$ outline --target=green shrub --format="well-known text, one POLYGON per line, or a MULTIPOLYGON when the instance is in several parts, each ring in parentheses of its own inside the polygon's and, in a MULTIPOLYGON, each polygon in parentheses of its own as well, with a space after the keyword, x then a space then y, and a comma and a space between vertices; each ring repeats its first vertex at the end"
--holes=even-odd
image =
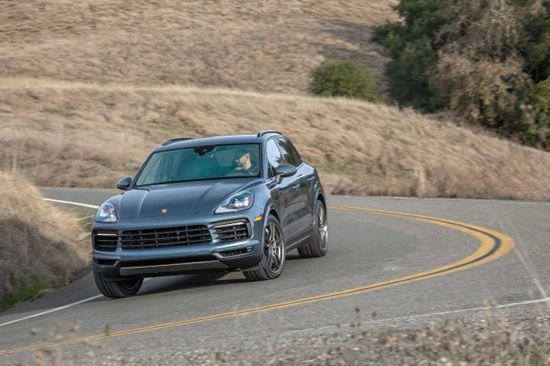
POLYGON ((533 115, 531 123, 531 128, 528 135, 523 139, 529 137, 531 141, 527 141, 530 145, 534 145, 550 151, 550 79, 545 80, 541 81, 535 85, 531 93, 531 105, 533 109, 533 115))
POLYGON ((430 112, 442 107, 438 105, 436 95, 430 87, 430 77, 437 66, 438 56, 437 57, 438 45, 435 38, 441 28, 453 16, 444 0, 401 0, 395 9, 404 21, 389 23, 376 27, 374 31, 374 40, 386 48, 391 58, 385 69, 385 74, 389 85, 389 95, 400 105, 408 105, 420 110, 430 112))
POLYGON ((542 125, 550 126, 550 79, 546 79, 536 84, 533 89, 531 96, 532 96, 532 102, 535 107, 537 115, 537 121, 542 125))
POLYGON ((395 58, 388 63, 385 69, 385 74, 388 80, 390 96, 397 101, 399 105, 409 105, 416 109, 429 112, 433 111, 438 108, 434 103, 435 97, 429 85, 429 80, 437 65, 437 56, 431 45, 429 40, 424 38, 407 44, 403 51, 395 58))
POLYGON ((311 91, 316 95, 323 96, 342 97, 346 97, 371 101, 375 101, 376 91, 376 86, 371 72, 364 66, 358 63, 351 61, 330 61, 322 64, 312 71, 311 91))

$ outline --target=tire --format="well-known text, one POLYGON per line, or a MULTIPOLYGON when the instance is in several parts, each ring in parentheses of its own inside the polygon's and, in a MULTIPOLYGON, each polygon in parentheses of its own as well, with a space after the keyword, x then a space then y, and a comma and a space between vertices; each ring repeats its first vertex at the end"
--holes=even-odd
POLYGON ((281 226, 277 218, 272 215, 269 215, 264 230, 264 254, 258 266, 255 270, 243 271, 245 278, 249 280, 257 281, 273 279, 279 277, 284 267, 286 255, 286 250, 281 226))
POLYGON ((326 255, 328 251, 328 228, 327 211, 323 202, 319 199, 315 201, 312 234, 311 239, 309 243, 297 249, 300 255, 300 256, 304 258, 321 257, 326 255))
POLYGON ((138 292, 141 287, 143 282, 143 278, 136 278, 124 280, 110 280, 106 279, 97 269, 97 265, 93 261, 93 273, 96 286, 100 292, 100 293, 109 298, 121 298, 125 297, 134 296, 138 292))

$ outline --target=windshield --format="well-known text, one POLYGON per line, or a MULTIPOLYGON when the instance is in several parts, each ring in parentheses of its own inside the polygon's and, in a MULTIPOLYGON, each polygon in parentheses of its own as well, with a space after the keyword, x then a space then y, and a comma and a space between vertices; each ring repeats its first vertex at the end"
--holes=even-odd
POLYGON ((155 153, 149 159, 136 180, 136 186, 200 180, 242 177, 259 177, 260 173, 259 144, 241 144, 239 145, 219 145, 201 146, 175 150, 163 151, 155 153))

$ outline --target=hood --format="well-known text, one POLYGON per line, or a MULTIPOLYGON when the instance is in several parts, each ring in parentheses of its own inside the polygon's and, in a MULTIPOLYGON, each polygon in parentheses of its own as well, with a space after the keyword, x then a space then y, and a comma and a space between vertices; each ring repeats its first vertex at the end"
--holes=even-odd
POLYGON ((228 196, 255 185, 260 181, 247 178, 241 179, 230 179, 218 181, 199 181, 156 185, 130 190, 121 195, 117 206, 119 218, 123 219, 147 217, 162 216, 185 215, 213 212, 228 196), (161 212, 167 210, 165 214, 161 212))

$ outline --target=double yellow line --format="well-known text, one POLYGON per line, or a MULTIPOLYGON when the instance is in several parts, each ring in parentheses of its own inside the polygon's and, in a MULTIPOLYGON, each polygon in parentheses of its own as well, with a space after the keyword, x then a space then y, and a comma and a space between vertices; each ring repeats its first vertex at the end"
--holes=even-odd
POLYGON ((0 355, 3 355, 71 344, 82 343, 114 337, 118 337, 183 326, 210 321, 235 317, 243 315, 275 310, 348 296, 430 278, 468 269, 494 260, 508 253, 513 248, 513 240, 507 235, 484 227, 433 217, 398 212, 357 207, 332 205, 328 207, 336 210, 369 213, 410 219, 444 226, 474 236, 480 241, 480 245, 474 253, 458 261, 426 271, 390 280, 368 285, 278 303, 195 318, 164 323, 143 327, 117 331, 109 333, 86 336, 50 343, 41 343, 8 349, 0 350, 0 355))

